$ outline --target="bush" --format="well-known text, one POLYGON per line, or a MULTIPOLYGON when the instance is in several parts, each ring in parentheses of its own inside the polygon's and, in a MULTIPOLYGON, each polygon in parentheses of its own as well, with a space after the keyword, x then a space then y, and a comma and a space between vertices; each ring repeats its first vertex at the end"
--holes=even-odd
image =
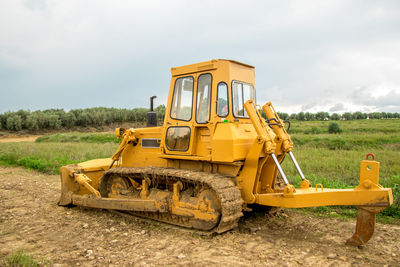
POLYGON ((27 118, 26 122, 26 126, 29 130, 34 131, 40 130, 39 129, 38 118, 37 114, 30 114, 27 118))
POLYGON ((312 128, 305 131, 304 133, 307 134, 320 134, 322 131, 318 128, 314 126, 312 128))
POLYGON ((47 114, 45 115, 46 119, 48 128, 53 129, 57 129, 61 128, 61 122, 58 115, 54 114, 47 114))
POLYGON ((342 129, 340 129, 339 124, 336 122, 332 122, 329 124, 328 131, 329 133, 333 133, 336 134, 342 132, 342 129))
POLYGON ((76 118, 74 113, 70 112, 69 112, 61 115, 60 118, 63 127, 65 127, 70 128, 76 125, 76 118))
POLYGON ((88 126, 92 124, 92 121, 90 116, 88 112, 85 111, 81 113, 77 116, 77 125, 84 126, 88 126))
POLYGON ((8 117, 6 125, 7 129, 7 130, 12 131, 20 131, 22 128, 22 119, 20 115, 15 115, 15 114, 8 117))

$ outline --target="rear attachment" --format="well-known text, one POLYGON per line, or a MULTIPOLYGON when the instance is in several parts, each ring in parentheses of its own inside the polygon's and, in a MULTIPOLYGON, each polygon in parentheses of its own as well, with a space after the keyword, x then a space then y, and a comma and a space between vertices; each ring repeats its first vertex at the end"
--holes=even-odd
POLYGON ((295 208, 338 205, 352 205, 358 207, 358 212, 355 232, 351 238, 347 240, 346 245, 362 246, 367 243, 372 237, 375 228, 376 214, 382 211, 388 207, 393 203, 392 188, 383 188, 379 183, 379 163, 374 160, 373 154, 368 154, 366 160, 361 161, 360 172, 360 183, 355 189, 335 189, 323 188, 322 184, 317 184, 315 188, 307 187, 303 187, 292 190, 287 190, 289 185, 287 179, 277 162, 278 169, 284 179, 286 186, 284 192, 264 194, 256 194, 256 203, 263 205, 287 208, 295 208), (372 160, 367 159, 372 156, 372 160))
POLYGON ((356 230, 352 237, 347 240, 346 245, 361 246, 365 244, 369 241, 372 236, 374 232, 376 219, 376 213, 383 211, 387 207, 358 207, 358 210, 356 226, 356 230))
MULTIPOLYGON (((346 244, 348 245, 361 246, 365 244, 369 241, 372 236, 374 232, 376 220, 376 214, 384 210, 393 203, 393 199, 391 189, 387 200, 383 198, 381 203, 378 202, 374 205, 368 206, 359 206, 357 215, 356 230, 352 237, 347 240, 346 244)), ((375 162, 375 156, 371 153, 366 155, 366 160, 361 161, 360 174, 360 185, 355 189, 362 190, 374 190, 385 189, 379 185, 379 162, 375 162), (372 157, 372 160, 369 160, 369 157, 372 157)))
MULTIPOLYGON (((257 204, 291 208, 336 205, 354 205, 358 206, 358 212, 356 226, 356 230, 353 236, 345 243, 349 245, 361 246, 368 242, 374 233, 376 214, 384 210, 393 203, 392 190, 389 188, 383 188, 379 183, 379 162, 376 162, 373 154, 368 154, 365 160, 361 161, 360 172, 360 183, 354 190, 336 189, 324 189, 322 185, 318 184, 315 189, 311 188, 311 184, 305 177, 292 152, 293 143, 285 129, 282 121, 279 117, 270 101, 262 107, 267 117, 267 122, 281 141, 283 151, 289 154, 302 180, 300 188, 296 190, 289 182, 275 155, 271 153, 274 162, 285 184, 285 188, 282 193, 270 194, 262 194, 256 195, 257 204), (368 159, 372 156, 372 160, 368 159)), ((256 110, 255 106, 250 100, 245 109, 252 118, 253 124, 265 127, 265 123, 259 123, 255 118, 260 119, 260 114, 251 111, 256 110)))

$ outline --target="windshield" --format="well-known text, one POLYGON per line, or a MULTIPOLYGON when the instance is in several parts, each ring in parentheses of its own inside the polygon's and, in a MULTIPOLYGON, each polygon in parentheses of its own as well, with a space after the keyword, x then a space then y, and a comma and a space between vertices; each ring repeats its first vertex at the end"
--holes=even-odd
POLYGON ((192 107, 193 85, 194 81, 192 76, 188 77, 178 78, 175 83, 174 93, 171 111, 171 118, 187 121, 191 120, 192 112, 192 107))
POLYGON ((233 113, 235 117, 248 117, 247 113, 244 108, 244 103, 250 99, 253 99, 255 102, 255 91, 253 85, 245 83, 235 81, 232 83, 233 105, 233 113))

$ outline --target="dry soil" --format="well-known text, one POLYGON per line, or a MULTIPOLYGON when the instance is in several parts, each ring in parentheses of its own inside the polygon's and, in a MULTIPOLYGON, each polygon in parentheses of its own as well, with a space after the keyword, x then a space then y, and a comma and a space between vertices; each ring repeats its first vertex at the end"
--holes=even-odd
POLYGON ((30 135, 26 136, 0 136, 0 143, 19 142, 33 142, 41 135, 30 135))
POLYGON ((55 175, 46 175, 20 168, 0 167, 0 259, 21 248, 39 258, 45 257, 53 266, 162 266, 167 265, 212 266, 383 266, 400 266, 400 226, 377 224, 375 235, 364 248, 350 247, 344 244, 346 238, 350 237, 355 227, 355 220, 341 220, 333 218, 324 218, 286 210, 277 212, 273 215, 260 212, 248 215, 240 221, 239 228, 224 234, 212 236, 156 222, 102 210, 57 206, 60 188, 60 178, 55 175))

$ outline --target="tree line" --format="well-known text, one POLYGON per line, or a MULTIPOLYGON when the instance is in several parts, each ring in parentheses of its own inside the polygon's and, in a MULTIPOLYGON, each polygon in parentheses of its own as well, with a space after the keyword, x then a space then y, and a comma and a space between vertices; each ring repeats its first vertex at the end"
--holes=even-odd
MULTIPOLYGON (((312 121, 336 120, 348 120, 371 119, 387 119, 400 118, 400 113, 381 112, 363 113, 359 111, 351 113, 352 112, 346 112, 342 114, 334 113, 330 114, 322 111, 317 113, 303 112, 289 114, 287 113, 278 112, 279 117, 284 120, 312 121)), ((262 110, 262 114, 265 118, 265 115, 262 110)))
MULTIPOLYGON (((75 109, 65 111, 62 109, 51 109, 39 111, 20 110, 16 112, 7 112, 0 114, 0 130, 14 131, 27 130, 34 131, 50 129, 70 128, 79 127, 94 127, 110 125, 116 123, 133 122, 146 122, 146 113, 150 110, 146 108, 120 109, 115 108, 95 107, 97 108, 75 109)), ((341 114, 335 113, 331 114, 322 111, 317 113, 303 112, 289 114, 282 112, 277 112, 281 119, 286 120, 313 121, 317 120, 321 121, 328 120, 347 120, 370 119, 385 119, 400 118, 400 113, 380 112, 367 113, 357 112, 348 112, 341 114)), ((159 120, 163 120, 165 113, 165 105, 161 105, 155 108, 159 120)), ((265 113, 261 110, 262 115, 265 117, 265 113)))
MULTIPOLYGON (((25 130, 35 131, 47 129, 73 128, 76 127, 94 127, 110 125, 114 123, 135 122, 145 122, 148 110, 150 109, 144 108, 122 109, 113 108, 97 107, 96 108, 76 109, 65 111, 62 109, 53 109, 33 111, 25 110, 20 110, 16 112, 7 112, 0 114, 0 130, 16 131, 25 130)), ((161 105, 155 108, 155 111, 160 119, 164 118, 165 110, 165 105, 161 105)))

